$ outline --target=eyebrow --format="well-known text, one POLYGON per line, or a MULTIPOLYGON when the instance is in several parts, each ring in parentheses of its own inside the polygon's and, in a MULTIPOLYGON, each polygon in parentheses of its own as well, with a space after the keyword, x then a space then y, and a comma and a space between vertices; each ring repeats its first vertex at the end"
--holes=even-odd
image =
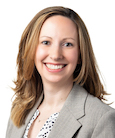
POLYGON ((69 37, 65 38, 62 40, 70 39, 75 40, 73 41, 77 41, 73 38, 69 37))
POLYGON ((49 37, 47 38, 53 39, 51 37, 47 36, 41 36, 40 38, 45 37, 49 37))
MULTIPOLYGON (((67 38, 63 38, 63 40, 72 39, 72 40, 76 41, 74 38, 68 37, 67 38)), ((52 37, 46 36, 42 36, 39 38, 46 37, 52 39, 52 37)))

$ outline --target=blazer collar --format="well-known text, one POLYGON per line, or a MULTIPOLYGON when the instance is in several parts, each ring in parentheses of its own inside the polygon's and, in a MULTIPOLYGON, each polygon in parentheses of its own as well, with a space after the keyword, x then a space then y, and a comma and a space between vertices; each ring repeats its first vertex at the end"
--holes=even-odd
POLYGON ((83 88, 78 85, 74 84, 74 85, 64 105, 58 117, 48 138, 58 138, 59 136, 65 138, 70 138, 76 133, 78 129, 80 129, 81 126, 82 128, 82 124, 81 124, 79 119, 83 117, 84 115, 85 117, 85 104, 87 97, 88 93, 86 92, 84 88, 83 88))

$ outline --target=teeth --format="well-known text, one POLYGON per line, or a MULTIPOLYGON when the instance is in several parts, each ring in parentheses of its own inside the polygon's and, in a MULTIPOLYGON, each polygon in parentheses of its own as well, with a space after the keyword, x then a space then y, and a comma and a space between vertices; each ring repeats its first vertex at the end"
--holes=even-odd
POLYGON ((64 65, 58 65, 46 64, 46 66, 50 69, 60 69, 64 67, 64 65))

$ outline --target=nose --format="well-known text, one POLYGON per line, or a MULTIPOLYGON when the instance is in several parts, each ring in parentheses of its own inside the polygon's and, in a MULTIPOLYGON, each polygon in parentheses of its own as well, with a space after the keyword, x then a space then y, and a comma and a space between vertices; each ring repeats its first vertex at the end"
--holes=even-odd
POLYGON ((63 59, 63 57, 62 50, 60 46, 52 46, 52 48, 50 50, 50 58, 53 60, 57 61, 61 59, 63 59))

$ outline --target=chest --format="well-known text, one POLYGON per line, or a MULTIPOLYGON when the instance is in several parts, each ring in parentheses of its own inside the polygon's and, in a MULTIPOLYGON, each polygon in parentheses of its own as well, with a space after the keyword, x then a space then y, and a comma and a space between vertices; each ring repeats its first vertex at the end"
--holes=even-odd
POLYGON ((28 126, 26 128, 23 138, 34 138, 32 137, 37 138, 43 138, 45 136, 47 138, 53 127, 54 123, 55 123, 57 118, 59 114, 60 113, 55 113, 50 116, 49 118, 41 120, 39 120, 39 112, 37 109, 36 111, 28 124, 28 126))

